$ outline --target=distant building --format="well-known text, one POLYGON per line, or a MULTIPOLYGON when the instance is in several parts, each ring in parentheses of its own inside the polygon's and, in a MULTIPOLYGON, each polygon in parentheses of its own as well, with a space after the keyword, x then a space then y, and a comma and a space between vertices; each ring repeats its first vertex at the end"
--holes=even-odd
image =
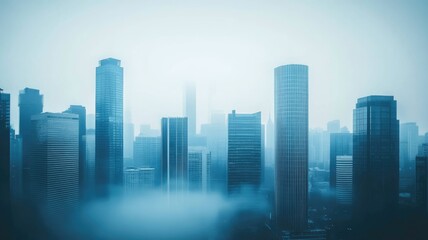
POLYGON ((184 99, 184 111, 183 115, 188 118, 188 133, 189 139, 194 137, 195 135, 196 137, 196 88, 194 84, 195 83, 187 83, 185 88, 184 99))
POLYGON ((275 85, 274 89, 275 95, 275 157, 276 161, 275 170, 275 183, 276 213, 278 228, 282 230, 297 231, 302 231, 307 228, 308 216, 307 209, 308 211, 308 65, 291 64, 277 67, 274 71, 275 85))
POLYGON ((72 105, 63 113, 70 113, 77 114, 79 118, 79 131, 78 129, 79 135, 79 183, 80 193, 83 194, 86 190, 85 181, 86 183, 85 176, 86 168, 85 170, 86 156, 86 145, 85 141, 86 129, 86 109, 84 106, 76 105, 72 105))
POLYGON ((418 154, 419 136, 419 129, 416 123, 412 122, 408 123, 402 123, 400 126, 399 143, 400 153, 399 157, 400 161, 400 192, 410 193, 413 198, 415 193, 415 158, 418 154))
POLYGON ((330 134, 330 186, 333 190, 336 186, 336 168, 337 170, 336 160, 337 156, 341 156, 346 155, 352 156, 352 134, 348 133, 334 133, 330 134))
POLYGON ((30 180, 30 157, 29 155, 33 144, 32 141, 34 133, 34 129, 32 129, 31 118, 34 114, 35 115, 42 113, 43 109, 43 97, 38 89, 25 88, 24 90, 20 91, 19 98, 19 134, 22 140, 22 147, 23 181, 23 192, 26 196, 29 192, 30 180))
POLYGON ((353 192, 352 184, 353 176, 352 178, 353 165, 352 156, 344 156, 338 155, 335 162, 336 168, 335 167, 336 176, 335 183, 336 203, 349 206, 352 204, 352 190, 353 192))
POLYGON ((10 177, 11 191, 11 195, 13 199, 18 199, 22 197, 22 173, 23 169, 22 164, 22 141, 19 135, 15 135, 15 130, 11 128, 10 141, 10 177))
POLYGON ((386 217, 395 210, 398 204, 399 168, 399 122, 397 118, 397 103, 392 96, 369 96, 358 99, 354 113, 353 157, 353 198, 354 214, 355 220, 364 221, 374 216, 379 216, 386 217))
POLYGON ((228 117, 228 169, 228 195, 240 193, 243 191, 248 190, 258 192, 261 186, 263 168, 262 167, 262 158, 261 113, 259 112, 252 114, 238 114, 234 110, 228 117))
POLYGON ((123 182, 123 69, 120 65, 120 60, 110 58, 99 61, 99 65, 96 69, 96 160, 96 192, 99 197, 107 197, 111 195, 111 190, 116 188, 121 189, 123 182))
POLYGON ((124 183, 125 193, 130 194, 143 193, 147 191, 153 190, 154 186, 154 176, 155 178, 154 168, 128 168, 124 170, 124 183))
POLYGON ((95 157, 96 153, 95 140, 95 129, 87 129, 85 137, 86 149, 85 170, 84 174, 85 174, 84 180, 85 178, 85 190, 84 194, 87 194, 88 197, 93 197, 95 194, 95 181, 96 177, 95 172, 95 161, 96 163, 95 157))
POLYGON ((219 113, 213 113, 211 117, 211 122, 208 124, 203 124, 201 127, 201 135, 205 136, 207 141, 206 145, 211 154, 211 166, 210 177, 209 181, 210 191, 225 193, 227 184, 227 174, 226 176, 227 168, 227 133, 227 127, 225 119, 225 114, 219 113))
POLYGON ((140 135, 135 138, 134 147, 134 166, 138 168, 154 168, 155 174, 155 185, 158 186, 160 185, 161 177, 161 136, 148 136, 140 135))
POLYGON ((188 190, 188 139, 187 118, 162 118, 161 123, 161 150, 161 185, 165 191, 169 193, 172 192, 180 195, 188 190))
POLYGON ((79 203, 79 120, 78 115, 65 113, 43 113, 41 114, 32 116, 32 125, 35 130, 34 143, 30 154, 31 158, 30 173, 30 193, 32 201, 43 210, 50 217, 61 218, 71 211, 75 210, 79 203))
POLYGON ((203 147, 189 147, 188 156, 188 186, 190 191, 203 192, 207 192, 209 189, 210 180, 211 160, 211 155, 207 148, 203 147))

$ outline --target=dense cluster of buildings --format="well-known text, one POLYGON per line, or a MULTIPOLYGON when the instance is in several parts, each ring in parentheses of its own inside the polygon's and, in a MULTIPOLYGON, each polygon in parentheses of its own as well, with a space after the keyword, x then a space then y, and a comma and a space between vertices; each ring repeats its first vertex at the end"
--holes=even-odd
POLYGON ((248 194, 271 195, 267 222, 285 238, 296 236, 326 236, 325 230, 310 229, 309 200, 311 192, 325 189, 333 199, 334 216, 341 220, 351 219, 358 224, 376 216, 388 217, 402 203, 411 205, 428 213, 428 135, 420 136, 417 123, 404 123, 400 125, 397 116, 397 103, 393 96, 366 96, 358 99, 354 111, 353 134, 338 121, 329 122, 327 130, 309 130, 308 119, 308 66, 295 64, 280 66, 274 69, 274 119, 263 124, 260 112, 246 114, 233 111, 226 116, 220 113, 213 114, 210 123, 203 124, 198 133, 196 123, 196 90, 194 85, 186 85, 183 116, 162 118, 160 131, 145 125, 141 126, 140 134, 134 137, 134 125, 129 121, 124 120, 123 99, 123 71, 120 60, 109 58, 100 61, 96 71, 96 108, 93 127, 83 106, 72 105, 62 113, 43 112, 43 96, 38 89, 26 88, 19 93, 19 136, 10 125, 10 95, 0 91, 0 163, 1 201, 22 199, 54 218, 60 218, 92 198, 109 198, 117 194, 144 193, 157 190, 173 195, 180 196, 192 191, 201 192, 216 192, 230 197, 248 194))

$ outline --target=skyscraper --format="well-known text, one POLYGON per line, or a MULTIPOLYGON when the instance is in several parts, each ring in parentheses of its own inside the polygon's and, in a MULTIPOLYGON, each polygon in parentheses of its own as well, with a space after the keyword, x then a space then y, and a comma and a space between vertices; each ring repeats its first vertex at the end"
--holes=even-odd
POLYGON ((79 196, 79 118, 77 114, 59 113, 42 113, 31 117, 34 130, 34 144, 31 151, 30 193, 32 202, 41 208, 48 217, 61 218, 78 206, 79 196))
POLYGON ((418 151, 419 139, 419 128, 416 123, 412 122, 400 124, 399 144, 400 152, 399 158, 400 160, 400 178, 399 180, 400 192, 410 193, 414 199, 415 189, 415 159, 417 155, 418 151))
POLYGON ((274 71, 275 81, 274 92, 275 90, 275 151, 276 177, 275 181, 276 195, 276 216, 279 229, 286 229, 292 231, 302 231, 307 227, 308 177, 308 67, 305 65, 292 64, 277 67, 274 71))
POLYGON ((86 159, 84 170, 85 168, 85 187, 87 191, 85 192, 86 196, 90 197, 94 197, 95 193, 94 191, 96 186, 95 183, 96 178, 95 171, 95 161, 96 163, 95 156, 96 149, 95 144, 95 129, 87 129, 85 136, 86 150, 86 156, 85 161, 86 159))
POLYGON ((352 184, 353 180, 352 175, 352 169, 353 165, 352 156, 341 155, 337 155, 335 162, 335 184, 336 202, 341 205, 345 205, 350 206, 352 203, 352 184))
POLYGON ((113 187, 121 188, 123 183, 123 69, 120 65, 120 60, 110 58, 99 61, 99 65, 96 69, 96 183, 97 187, 96 191, 98 196, 109 196, 113 187))
POLYGON ((188 133, 189 137, 194 137, 196 134, 196 89, 194 83, 187 83, 185 88, 184 101, 184 116, 188 118, 188 133))
POLYGON ((11 220, 10 209, 11 194, 10 183, 10 117, 10 95, 6 93, 0 88, 0 209, 1 213, 0 220, 0 226, 5 227, 4 232, 6 239, 9 234, 10 228, 9 224, 11 220))
POLYGON ((369 216, 387 216, 387 214, 393 212, 398 203, 399 153, 399 122, 397 119, 397 104, 393 96, 369 96, 358 99, 354 113, 353 157, 353 178, 354 215, 356 221, 367 221, 369 216))
POLYGON ((162 150, 161 155, 161 184, 164 190, 169 193, 171 192, 180 194, 187 191, 188 185, 187 186, 188 178, 188 139, 187 118, 162 118, 161 123, 161 136, 162 140, 161 145, 162 150))
POLYGON ((25 196, 29 191, 29 187, 30 157, 29 155, 31 150, 32 144, 32 137, 34 134, 34 129, 32 129, 31 118, 34 115, 42 113, 43 109, 43 97, 37 89, 26 88, 20 92, 19 97, 19 131, 22 141, 22 147, 23 181, 23 191, 25 196))
POLYGON ((262 156, 261 117, 261 113, 259 112, 252 114, 237 114, 234 109, 231 114, 228 115, 228 162, 227 166, 228 182, 227 186, 229 195, 234 194, 238 194, 244 191, 252 191, 256 192, 260 189, 262 173, 262 156))
POLYGON ((79 118, 79 128, 78 132, 79 138, 79 182, 80 194, 82 194, 86 191, 83 189, 87 187, 85 185, 86 179, 85 181, 85 176, 86 168, 85 170, 86 158, 86 145, 85 141, 86 129, 86 109, 84 106, 76 105, 72 105, 63 113, 70 113, 77 114, 79 118))
POLYGON ((337 170, 336 160, 337 156, 344 156, 342 155, 352 156, 352 134, 350 133, 334 133, 330 134, 330 187, 335 189, 336 185, 336 168, 337 170))
POLYGON ((211 159, 211 155, 206 147, 189 147, 188 154, 188 179, 189 187, 188 185, 190 191, 207 192, 209 189, 210 169, 211 159))

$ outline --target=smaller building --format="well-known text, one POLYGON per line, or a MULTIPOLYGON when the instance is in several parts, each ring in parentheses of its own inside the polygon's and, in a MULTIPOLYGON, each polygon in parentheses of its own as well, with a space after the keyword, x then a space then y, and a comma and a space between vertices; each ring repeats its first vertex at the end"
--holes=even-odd
POLYGON ((206 147, 189 147, 188 158, 188 176, 189 184, 188 182, 189 190, 192 191, 207 192, 209 185, 210 174, 211 166, 211 154, 206 147))
POLYGON ((125 193, 130 194, 143 193, 148 191, 153 190, 154 186, 155 173, 155 169, 153 168, 135 168, 131 167, 126 169, 125 169, 124 173, 125 193))

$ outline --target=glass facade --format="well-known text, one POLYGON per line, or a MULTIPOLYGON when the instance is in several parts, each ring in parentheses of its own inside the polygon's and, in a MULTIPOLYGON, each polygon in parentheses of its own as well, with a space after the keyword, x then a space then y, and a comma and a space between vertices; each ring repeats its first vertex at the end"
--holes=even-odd
POLYGON ((353 165, 352 156, 338 155, 335 161, 335 171, 336 175, 335 182, 336 204, 337 203, 341 205, 346 205, 350 206, 352 203, 352 167, 353 165))
POLYGON ((176 193, 183 193, 187 191, 188 187, 188 139, 187 118, 162 118, 161 123, 161 154, 161 184, 164 190, 169 193, 171 192, 176 193))
POLYGON ((228 151, 227 174, 227 189, 229 195, 241 193, 245 191, 249 191, 258 192, 261 186, 262 170, 262 146, 261 113, 259 112, 252 114, 238 114, 233 110, 232 113, 228 115, 228 151))
POLYGON ((0 210, 3 211, 8 209, 3 209, 3 206, 8 206, 8 201, 10 198, 10 136, 10 95, 2 92, 2 89, 0 89, 0 210))
POLYGON ((75 210, 79 202, 79 120, 78 115, 65 113, 42 113, 31 118, 32 124, 35 131, 34 140, 34 144, 30 153, 31 158, 30 189, 31 200, 45 211, 48 217, 61 218, 71 211, 75 210))
POLYGON ((209 187, 211 156, 207 148, 203 147, 189 147, 188 158, 188 175, 189 189, 190 191, 205 192, 209 191, 209 187))
POLYGON ((123 183, 123 69, 120 65, 120 60, 110 58, 99 61, 100 65, 96 69, 96 159, 96 174, 97 196, 109 196, 111 188, 121 188, 123 183))
POLYGON ((275 84, 274 88, 275 94, 275 135, 276 181, 275 185, 276 199, 276 216, 279 229, 286 229, 292 231, 302 231, 307 227, 308 185, 308 67, 305 65, 292 64, 277 67, 274 71, 275 84))
POLYGON ((399 122, 397 119, 397 104, 392 96, 370 96, 358 99, 354 113, 353 157, 353 177, 354 217, 358 220, 364 221, 369 215, 384 214, 392 212, 398 204, 399 150, 399 122))
POLYGON ((139 168, 143 167, 148 168, 155 168, 155 183, 157 186, 160 185, 160 176, 161 170, 160 172, 161 160, 161 137, 146 137, 141 135, 136 138, 134 144, 134 166, 139 168))

